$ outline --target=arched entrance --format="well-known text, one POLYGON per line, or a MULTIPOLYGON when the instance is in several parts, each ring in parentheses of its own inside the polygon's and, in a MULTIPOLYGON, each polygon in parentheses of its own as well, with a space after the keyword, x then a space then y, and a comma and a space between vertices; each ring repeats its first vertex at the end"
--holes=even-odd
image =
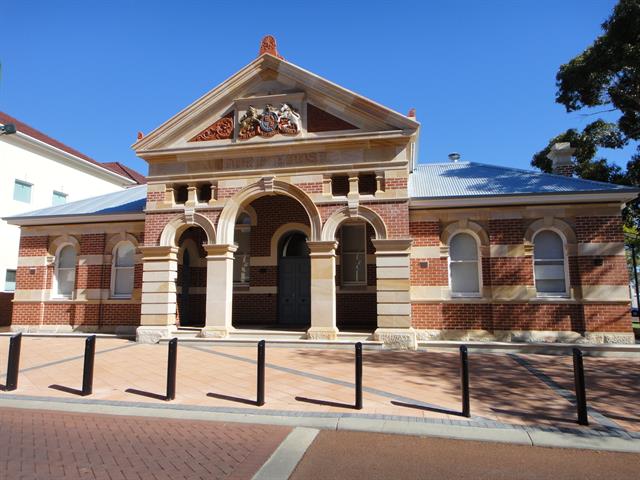
POLYGON ((178 253, 178 273, 176 282, 177 302, 177 321, 180 327, 201 327, 205 326, 206 304, 206 253, 203 247, 207 238, 205 231, 201 227, 188 227, 180 236, 177 243, 179 248, 178 253))
POLYGON ((302 232, 294 231, 287 234, 281 239, 278 252, 278 323, 283 326, 297 328, 308 327, 310 323, 310 264, 309 249, 307 245, 307 237, 302 232))

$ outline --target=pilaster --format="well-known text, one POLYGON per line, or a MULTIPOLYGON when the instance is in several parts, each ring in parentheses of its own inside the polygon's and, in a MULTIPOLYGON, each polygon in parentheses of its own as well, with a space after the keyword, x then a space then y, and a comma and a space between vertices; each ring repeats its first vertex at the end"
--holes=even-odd
POLYGON ((376 261, 377 291, 377 327, 373 337, 382 341, 391 348, 408 349, 413 349, 417 348, 416 334, 411 324, 410 279, 410 257, 411 239, 372 240, 375 249, 376 261))

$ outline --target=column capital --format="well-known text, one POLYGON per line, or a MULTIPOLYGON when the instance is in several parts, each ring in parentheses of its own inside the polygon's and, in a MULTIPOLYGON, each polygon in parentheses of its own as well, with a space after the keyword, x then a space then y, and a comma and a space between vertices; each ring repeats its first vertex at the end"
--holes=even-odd
POLYGON ((233 253, 237 250, 238 246, 234 244, 212 244, 208 245, 202 245, 207 253, 207 259, 226 258, 233 259, 233 253))
POLYGON ((413 241, 414 240, 405 238, 403 239, 372 239, 372 242, 375 248, 375 254, 390 255, 408 255, 413 241))
POLYGON ((154 261, 177 260, 177 255, 179 250, 178 247, 170 246, 140 246, 139 249, 143 256, 143 261, 154 261))
POLYGON ((306 241, 309 248, 311 257, 326 256, 335 256, 335 249, 337 248, 338 242, 336 241, 306 241))

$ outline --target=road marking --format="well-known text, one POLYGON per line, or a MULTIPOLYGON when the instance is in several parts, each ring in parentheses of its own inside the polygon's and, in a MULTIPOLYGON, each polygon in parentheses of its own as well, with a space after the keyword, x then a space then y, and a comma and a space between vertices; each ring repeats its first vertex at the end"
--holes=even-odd
POLYGON ((320 431, 312 428, 296 427, 278 447, 268 460, 253 477, 253 480, 263 480, 286 479, 290 476, 301 459, 320 431))

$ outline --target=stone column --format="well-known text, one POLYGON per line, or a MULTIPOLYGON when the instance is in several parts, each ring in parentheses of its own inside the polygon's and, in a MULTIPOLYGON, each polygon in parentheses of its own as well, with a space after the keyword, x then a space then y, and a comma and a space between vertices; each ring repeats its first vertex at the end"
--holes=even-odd
POLYGON ((377 328, 374 334, 374 338, 383 342, 387 347, 403 349, 417 349, 417 343, 416 334, 411 324, 410 277, 410 255, 411 239, 372 240, 375 249, 377 281, 377 328))
POLYGON ((136 332, 137 341, 143 343, 157 343, 160 339, 169 337, 176 329, 176 295, 177 261, 178 248, 162 246, 139 247, 143 257, 143 271, 141 305, 141 316, 140 325, 136 332))
POLYGON ((222 244, 220 245, 205 245, 207 265, 206 312, 205 328, 200 332, 202 337, 224 338, 233 330, 232 319, 233 279, 233 265, 234 253, 238 247, 233 244, 222 244))
POLYGON ((311 272, 311 326, 307 332, 307 338, 319 340, 333 340, 337 338, 338 330, 336 324, 336 309, 335 262, 337 242, 333 241, 319 241, 315 242, 307 241, 310 250, 311 272))

